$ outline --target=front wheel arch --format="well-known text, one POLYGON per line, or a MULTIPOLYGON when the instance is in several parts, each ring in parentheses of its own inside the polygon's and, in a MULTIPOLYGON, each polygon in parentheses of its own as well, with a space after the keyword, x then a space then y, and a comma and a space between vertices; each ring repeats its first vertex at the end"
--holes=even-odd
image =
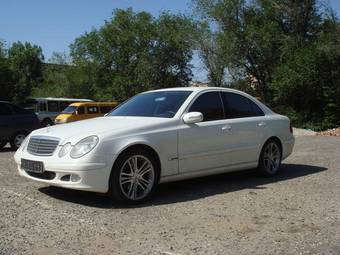
MULTIPOLYGON (((111 169, 111 171, 108 182, 109 189, 107 194, 112 198, 118 202, 137 203, 144 201, 144 198, 143 200, 138 202, 128 201, 119 196, 117 196, 117 190, 115 187, 118 185, 113 185, 116 183, 117 177, 117 173, 116 169, 119 169, 119 166, 121 162, 127 155, 132 154, 139 151, 141 155, 145 154, 148 155, 149 159, 154 162, 156 174, 155 183, 155 188, 159 182, 161 173, 161 166, 160 159, 156 151, 151 147, 147 145, 143 144, 134 144, 124 149, 120 152, 118 156, 115 160, 111 169)), ((151 194, 153 193, 152 191, 151 194)))
MULTIPOLYGON (((135 143, 137 144, 132 144, 126 147, 118 153, 118 155, 113 164, 112 169, 114 168, 115 163, 119 157, 130 150, 141 149, 145 150, 152 154, 157 162, 157 166, 159 170, 159 176, 161 175, 161 171, 162 167, 159 155, 158 154, 155 149, 150 146, 146 144, 140 143, 135 143)), ((112 174, 112 170, 111 171, 112 174)))

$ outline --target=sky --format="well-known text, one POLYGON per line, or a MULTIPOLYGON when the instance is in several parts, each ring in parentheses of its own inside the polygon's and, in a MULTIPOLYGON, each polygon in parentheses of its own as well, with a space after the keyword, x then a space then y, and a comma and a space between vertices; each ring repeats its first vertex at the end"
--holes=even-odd
MULTIPOLYGON (((151 13, 155 16, 159 15, 162 11, 169 11, 173 13, 179 13, 190 14, 192 7, 191 0, 29 0, 0 0, 0 39, 4 39, 8 45, 16 41, 27 41, 42 47, 45 60, 49 59, 53 52, 64 52, 68 53, 68 46, 78 37, 91 29, 99 27, 112 16, 112 11, 117 8, 125 9, 131 7, 136 11, 146 11, 151 13)), ((192 62, 193 66, 194 80, 206 80, 206 73, 202 64, 196 54, 192 62)), ((329 0, 330 6, 340 15, 340 0, 329 0)))

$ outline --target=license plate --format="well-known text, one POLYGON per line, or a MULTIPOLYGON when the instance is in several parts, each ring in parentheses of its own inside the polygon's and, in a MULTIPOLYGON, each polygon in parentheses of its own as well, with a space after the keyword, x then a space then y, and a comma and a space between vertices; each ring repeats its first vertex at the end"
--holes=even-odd
POLYGON ((21 168, 26 171, 30 172, 39 173, 43 173, 44 171, 44 166, 43 162, 37 161, 28 160, 24 159, 21 159, 21 168))

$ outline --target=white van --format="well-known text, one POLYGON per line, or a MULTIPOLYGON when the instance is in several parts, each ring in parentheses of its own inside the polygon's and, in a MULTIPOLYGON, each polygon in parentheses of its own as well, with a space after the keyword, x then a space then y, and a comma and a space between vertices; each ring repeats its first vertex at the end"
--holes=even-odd
POLYGON ((29 109, 33 110, 36 114, 40 121, 43 126, 49 126, 54 124, 54 121, 56 117, 57 116, 67 107, 71 104, 77 102, 90 102, 93 100, 87 99, 65 98, 56 98, 48 97, 46 98, 31 98, 27 99, 24 105, 25 109, 29 109))

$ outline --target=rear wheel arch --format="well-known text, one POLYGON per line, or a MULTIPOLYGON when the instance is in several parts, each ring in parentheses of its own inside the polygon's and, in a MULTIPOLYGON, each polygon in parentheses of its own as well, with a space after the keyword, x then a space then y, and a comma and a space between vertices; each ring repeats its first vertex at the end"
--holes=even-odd
POLYGON ((281 140, 276 136, 272 136, 268 138, 265 142, 262 147, 269 141, 272 140, 277 142, 281 150, 281 154, 283 152, 283 148, 281 140))

